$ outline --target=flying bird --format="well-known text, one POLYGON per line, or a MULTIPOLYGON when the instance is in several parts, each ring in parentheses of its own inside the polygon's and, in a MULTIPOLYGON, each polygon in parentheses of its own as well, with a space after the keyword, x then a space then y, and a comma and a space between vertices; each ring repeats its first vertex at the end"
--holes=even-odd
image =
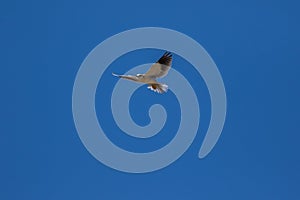
POLYGON ((149 70, 144 74, 130 75, 118 75, 113 73, 113 75, 123 79, 131 80, 132 81, 141 83, 148 84, 148 88, 152 90, 161 94, 167 92, 168 88, 168 85, 161 83, 157 82, 156 78, 161 78, 167 75, 168 72, 171 67, 172 59, 172 54, 169 52, 165 52, 161 58, 155 63, 151 66, 149 70))

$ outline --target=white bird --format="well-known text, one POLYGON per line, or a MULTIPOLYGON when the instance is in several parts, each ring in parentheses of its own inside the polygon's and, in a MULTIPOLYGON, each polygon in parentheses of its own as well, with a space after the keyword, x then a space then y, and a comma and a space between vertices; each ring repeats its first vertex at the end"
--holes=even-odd
POLYGON ((169 52, 165 52, 161 58, 155 63, 151 66, 149 70, 144 74, 130 75, 118 75, 113 73, 113 75, 118 77, 136 82, 138 82, 148 84, 148 88, 152 90, 161 94, 162 93, 166 92, 168 89, 168 85, 161 83, 157 82, 156 80, 157 78, 161 78, 167 75, 168 72, 171 67, 172 59, 172 54, 169 52))

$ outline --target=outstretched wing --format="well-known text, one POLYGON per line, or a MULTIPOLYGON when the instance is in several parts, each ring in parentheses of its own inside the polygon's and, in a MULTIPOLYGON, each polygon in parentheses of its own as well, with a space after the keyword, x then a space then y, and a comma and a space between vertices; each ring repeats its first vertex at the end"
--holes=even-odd
POLYGON ((169 52, 165 52, 161 58, 154 64, 151 67, 144 75, 152 78, 160 78, 166 76, 171 66, 172 60, 172 54, 169 52))
POLYGON ((136 76, 128 75, 119 75, 112 73, 112 75, 117 77, 129 80, 134 81, 138 81, 138 78, 136 76))

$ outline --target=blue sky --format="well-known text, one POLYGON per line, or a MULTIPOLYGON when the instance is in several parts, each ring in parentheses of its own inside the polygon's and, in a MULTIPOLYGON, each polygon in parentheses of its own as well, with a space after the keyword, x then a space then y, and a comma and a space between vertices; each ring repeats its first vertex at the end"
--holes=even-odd
MULTIPOLYGON (((112 1, 17 1, 1 2, 0 11, 0 31, 2 70, 1 82, 4 87, 2 94, 1 131, 3 138, 1 142, 2 159, 0 199, 174 199, 299 199, 300 165, 299 107, 300 97, 298 76, 300 72, 299 54, 300 50, 299 3, 295 1, 257 1, 129 1, 118 2, 112 1), (146 174, 129 174, 116 171, 105 166, 91 156, 82 144, 78 136, 73 122, 71 106, 72 88, 77 71, 87 54, 97 45, 108 37, 125 30, 145 26, 155 26, 169 28, 185 33, 199 42, 207 51, 215 61, 222 75, 227 93, 228 109, 226 121, 221 137, 214 149, 204 160, 198 160, 197 154, 207 126, 210 112, 205 85, 201 85, 198 96, 203 108, 203 124, 194 142, 185 154, 173 164, 161 170, 146 174)), ((140 55, 138 62, 154 62, 162 51, 150 50, 143 52, 135 52, 116 61, 129 68, 136 63, 132 63, 130 56, 140 55)), ((129 139, 111 135, 111 139, 121 146, 142 151, 153 149, 152 143, 139 146, 138 141, 125 141, 129 139)), ((146 90, 138 90, 133 101, 140 107, 139 98, 150 91, 146 90)), ((168 134, 167 138, 161 136, 154 145, 161 146, 173 136, 168 134)), ((147 123, 147 118, 140 113, 136 113, 137 124, 147 123)), ((98 116, 104 115, 109 117, 110 113, 102 112, 99 104, 98 116)), ((194 75, 190 80, 202 82, 201 77, 194 75)), ((169 124, 166 130, 173 130, 176 125, 169 124)), ((107 71, 105 79, 114 81, 107 71)), ((110 70, 119 68, 115 64, 110 70)), ((101 98, 101 94, 97 93, 96 98, 101 98)))

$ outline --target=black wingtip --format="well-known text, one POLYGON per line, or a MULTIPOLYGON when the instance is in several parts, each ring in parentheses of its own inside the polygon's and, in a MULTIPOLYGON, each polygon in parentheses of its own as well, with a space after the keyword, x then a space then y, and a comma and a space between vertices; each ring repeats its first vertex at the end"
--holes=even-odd
POLYGON ((171 52, 167 51, 166 51, 163 56, 172 57, 172 56, 171 52))
POLYGON ((166 51, 163 55, 157 62, 164 65, 170 65, 172 60, 172 56, 171 52, 166 51))

